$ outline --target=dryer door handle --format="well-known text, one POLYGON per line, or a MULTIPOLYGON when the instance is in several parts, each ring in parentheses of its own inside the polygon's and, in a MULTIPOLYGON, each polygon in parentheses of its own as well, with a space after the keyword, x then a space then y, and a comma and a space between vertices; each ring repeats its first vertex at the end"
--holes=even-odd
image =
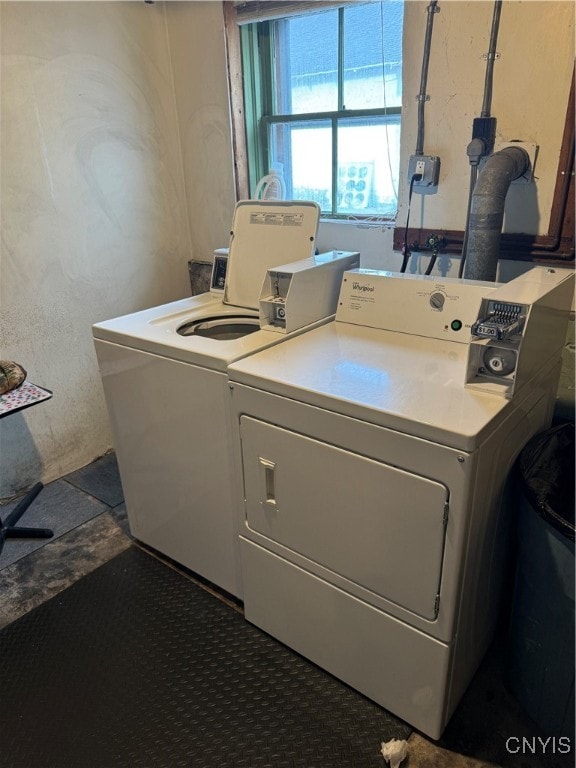
POLYGON ((275 492, 275 475, 276 463, 264 458, 260 457, 258 458, 262 480, 262 485, 263 491, 261 504, 264 506, 277 508, 275 492))

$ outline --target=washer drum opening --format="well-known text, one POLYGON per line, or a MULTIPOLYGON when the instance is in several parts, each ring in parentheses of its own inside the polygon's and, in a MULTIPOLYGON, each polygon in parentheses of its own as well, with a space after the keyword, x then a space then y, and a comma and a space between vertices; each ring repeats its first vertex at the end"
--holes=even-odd
POLYGON ((237 339, 260 330, 260 322, 258 317, 234 316, 226 316, 228 317, 206 318, 189 322, 182 325, 177 330, 178 334, 185 336, 198 336, 215 340, 227 341, 237 339))

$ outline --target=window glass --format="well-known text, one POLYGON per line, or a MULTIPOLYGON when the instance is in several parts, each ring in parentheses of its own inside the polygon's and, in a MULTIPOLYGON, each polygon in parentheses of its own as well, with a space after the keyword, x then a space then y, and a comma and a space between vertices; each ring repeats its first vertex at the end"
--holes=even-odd
POLYGON ((332 125, 330 121, 318 120, 318 121, 275 124, 271 127, 271 155, 274 162, 281 162, 290 172, 284 172, 288 196, 293 199, 308 200, 318 203, 323 213, 332 213, 332 125))
POLYGON ((299 114, 338 110, 338 10, 327 11, 282 20, 275 23, 276 61, 276 88, 274 114, 299 114))
POLYGON ((338 131, 337 196, 337 213, 352 215, 395 214, 397 204, 400 131, 400 118, 371 117, 364 119, 352 119, 340 121, 338 131))
POLYGON ((346 109, 366 109, 401 105, 402 61, 402 36, 403 6, 401 2, 364 4, 344 9, 343 31, 344 35, 343 56, 344 97, 343 104, 346 109))
POLYGON ((368 3, 350 3, 338 8, 250 25, 250 35, 245 35, 246 53, 244 60, 245 93, 250 93, 246 106, 247 132, 251 187, 253 192, 260 177, 267 173, 273 163, 282 163, 287 197, 291 199, 312 200, 319 204, 324 215, 339 218, 364 216, 394 218, 397 209, 402 91, 402 44, 403 2, 398 0, 368 3))

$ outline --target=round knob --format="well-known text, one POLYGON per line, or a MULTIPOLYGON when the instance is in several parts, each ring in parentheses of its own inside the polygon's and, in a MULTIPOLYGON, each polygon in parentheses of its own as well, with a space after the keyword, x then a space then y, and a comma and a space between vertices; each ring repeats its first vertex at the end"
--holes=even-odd
POLYGON ((444 294, 440 292, 436 292, 431 295, 429 300, 431 308, 438 310, 442 310, 446 298, 444 294))

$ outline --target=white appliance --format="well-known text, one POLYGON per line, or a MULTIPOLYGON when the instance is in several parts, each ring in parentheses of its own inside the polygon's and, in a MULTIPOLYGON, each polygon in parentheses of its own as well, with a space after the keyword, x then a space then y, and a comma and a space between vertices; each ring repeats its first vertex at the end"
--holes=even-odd
MULTIPOLYGON (((236 205, 228 255, 224 249, 215 256, 211 292, 93 325, 93 335, 121 477, 131 532, 135 537, 237 597, 243 595, 239 567, 237 527, 231 491, 231 457, 229 395, 226 370, 229 363, 285 339, 281 335, 260 329, 258 306, 260 291, 268 268, 297 259, 316 264, 332 287, 332 308, 325 313, 333 316, 343 271, 359 263, 359 254, 337 251, 313 257, 319 211, 314 203, 243 202, 236 205)), ((313 318, 318 321, 326 316, 317 314, 313 318)))
POLYGON ((568 271, 537 268, 506 285, 358 270, 344 274, 336 320, 229 366, 234 418, 237 496, 246 618, 432 738, 439 738, 485 652, 494 631, 509 548, 506 535, 509 520, 506 481, 515 458, 530 437, 550 424, 574 279, 568 271), (513 364, 488 363, 501 352, 477 353, 492 345, 516 350, 513 364))

